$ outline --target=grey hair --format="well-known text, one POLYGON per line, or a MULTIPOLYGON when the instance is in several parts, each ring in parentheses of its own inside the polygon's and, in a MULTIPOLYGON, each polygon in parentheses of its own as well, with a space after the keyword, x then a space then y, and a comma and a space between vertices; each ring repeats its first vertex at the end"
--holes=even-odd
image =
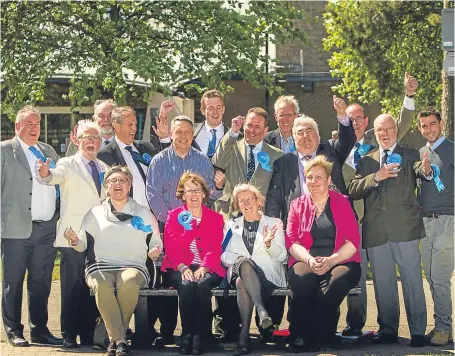
POLYGON ((255 196, 258 202, 260 207, 264 207, 265 205, 265 198, 255 186, 247 183, 242 183, 235 186, 232 193, 232 203, 231 201, 232 206, 235 211, 239 211, 239 207, 237 198, 238 194, 244 192, 248 191, 252 192, 255 196))
POLYGON ((99 100, 95 100, 93 107, 95 112, 97 108, 97 107, 104 103, 107 103, 111 104, 113 108, 117 108, 118 106, 116 102, 112 99, 103 99, 99 100))
POLYGON ((176 122, 187 122, 191 125, 192 129, 194 124, 193 121, 187 116, 183 115, 179 115, 174 118, 171 123, 171 131, 175 125, 176 122))
POLYGON ((319 130, 317 122, 312 118, 308 116, 299 116, 301 117, 297 117, 294 121, 293 128, 293 132, 294 134, 297 130, 297 126, 301 126, 305 124, 307 124, 311 125, 319 137, 319 130))
POLYGON ((132 114, 136 117, 136 112, 132 107, 128 106, 123 106, 125 107, 118 107, 114 108, 111 114, 111 122, 121 124, 122 122, 123 117, 127 115, 128 114, 132 114))
POLYGON ((78 138, 80 138, 82 136, 83 132, 87 131, 89 129, 95 129, 98 133, 99 136, 101 136, 101 129, 97 123, 90 120, 81 120, 78 122, 77 137, 78 138))
POLYGON ((18 123, 20 123, 27 115, 31 113, 37 115, 40 119, 40 114, 39 109, 34 106, 30 105, 26 105, 19 110, 16 116, 15 122, 18 123))
POLYGON ((288 96, 281 96, 275 101, 274 105, 274 109, 275 113, 277 112, 279 107, 284 104, 285 105, 292 105, 294 108, 294 113, 297 114, 300 112, 299 104, 295 96, 291 95, 286 95, 288 96))
POLYGON ((133 176, 128 167, 127 166, 123 166, 115 165, 117 166, 113 166, 106 171, 104 177, 104 186, 105 188, 107 186, 107 182, 110 176, 114 174, 115 173, 122 173, 126 175, 130 184, 132 184, 133 180, 133 176))

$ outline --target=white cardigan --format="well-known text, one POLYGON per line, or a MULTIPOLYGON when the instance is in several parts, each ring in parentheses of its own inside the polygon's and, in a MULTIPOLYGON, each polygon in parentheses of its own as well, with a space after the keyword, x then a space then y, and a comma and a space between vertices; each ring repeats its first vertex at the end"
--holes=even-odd
POLYGON ((228 280, 230 280, 232 272, 230 267, 234 264, 238 257, 243 256, 250 258, 263 270, 267 279, 278 287, 286 287, 287 283, 285 273, 284 262, 287 261, 287 251, 285 245, 283 225, 280 219, 275 218, 262 215, 256 237, 252 255, 248 251, 244 243, 242 237, 245 218, 241 217, 229 220, 225 225, 225 238, 230 229, 233 234, 226 248, 221 257, 222 262, 224 266, 228 267, 228 280), (269 231, 276 224, 278 224, 278 228, 272 241, 270 248, 266 248, 264 242, 263 229, 267 224, 269 231))

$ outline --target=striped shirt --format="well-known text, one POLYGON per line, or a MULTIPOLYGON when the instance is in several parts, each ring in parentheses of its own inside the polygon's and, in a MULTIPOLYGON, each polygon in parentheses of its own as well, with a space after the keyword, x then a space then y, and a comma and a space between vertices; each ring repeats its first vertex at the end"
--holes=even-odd
POLYGON ((176 193, 177 185, 180 178, 185 171, 190 171, 198 174, 202 176, 207 184, 210 194, 209 203, 213 202, 222 195, 222 190, 217 190, 214 184, 214 177, 215 173, 211 162, 207 156, 201 152, 191 147, 186 157, 182 158, 176 154, 172 145, 155 156, 152 160, 147 174, 146 189, 147 200, 154 214, 158 220, 164 223, 167 217, 168 211, 176 208, 182 206, 182 201, 176 198, 176 193))
MULTIPOLYGON (((194 255, 191 265, 196 265, 200 266, 202 263, 197 246, 196 241, 197 240, 193 239, 189 246, 190 250, 193 254, 194 255)), ((194 218, 194 221, 195 219, 197 225, 200 223, 201 219, 194 218)))

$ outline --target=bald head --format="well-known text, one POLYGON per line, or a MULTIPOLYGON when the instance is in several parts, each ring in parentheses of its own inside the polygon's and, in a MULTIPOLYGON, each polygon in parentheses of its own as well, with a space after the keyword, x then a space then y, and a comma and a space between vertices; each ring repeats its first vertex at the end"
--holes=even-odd
POLYGON ((376 138, 379 145, 382 149, 389 149, 396 143, 397 139, 397 124, 394 118, 389 114, 380 114, 374 121, 374 129, 376 138))

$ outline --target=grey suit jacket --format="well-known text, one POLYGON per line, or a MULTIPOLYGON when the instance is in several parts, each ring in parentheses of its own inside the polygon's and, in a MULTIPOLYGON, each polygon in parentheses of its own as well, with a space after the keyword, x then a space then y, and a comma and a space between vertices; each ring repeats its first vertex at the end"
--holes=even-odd
MULTIPOLYGON (((16 136, 10 140, 5 141, 0 143, 1 155, 1 229, 0 233, 2 239, 26 239, 30 237, 32 230, 32 223, 31 206, 33 178, 28 161, 16 136)), ((45 156, 51 158, 56 162, 60 158, 55 151, 50 145, 38 141, 38 147, 45 156)))
MULTIPOLYGON (((414 115, 414 110, 409 110, 403 107, 402 107, 400 115, 397 122, 398 127, 397 142, 399 142, 405 135, 411 127, 414 115)), ((342 172, 345 182, 347 188, 355 175, 355 169, 345 162, 342 168, 342 172)), ((377 142, 376 138, 374 134, 374 129, 369 129, 371 130, 366 131, 364 137, 364 144, 368 144, 374 146, 371 153, 375 152, 379 146, 377 142)), ((354 207, 359 221, 362 221, 364 214, 364 205, 363 200, 354 200, 354 207)))
MULTIPOLYGON (((239 140, 230 136, 229 131, 222 139, 212 160, 214 166, 225 171, 225 185, 222 196, 215 202, 215 210, 223 215, 226 219, 232 217, 233 210, 230 206, 234 187, 238 184, 243 183, 247 183, 247 160, 245 143, 244 139, 239 140)), ((250 183, 256 187, 265 198, 273 171, 274 161, 283 155, 282 151, 263 142, 262 150, 270 155, 270 171, 263 169, 259 163, 250 181, 250 183)))

